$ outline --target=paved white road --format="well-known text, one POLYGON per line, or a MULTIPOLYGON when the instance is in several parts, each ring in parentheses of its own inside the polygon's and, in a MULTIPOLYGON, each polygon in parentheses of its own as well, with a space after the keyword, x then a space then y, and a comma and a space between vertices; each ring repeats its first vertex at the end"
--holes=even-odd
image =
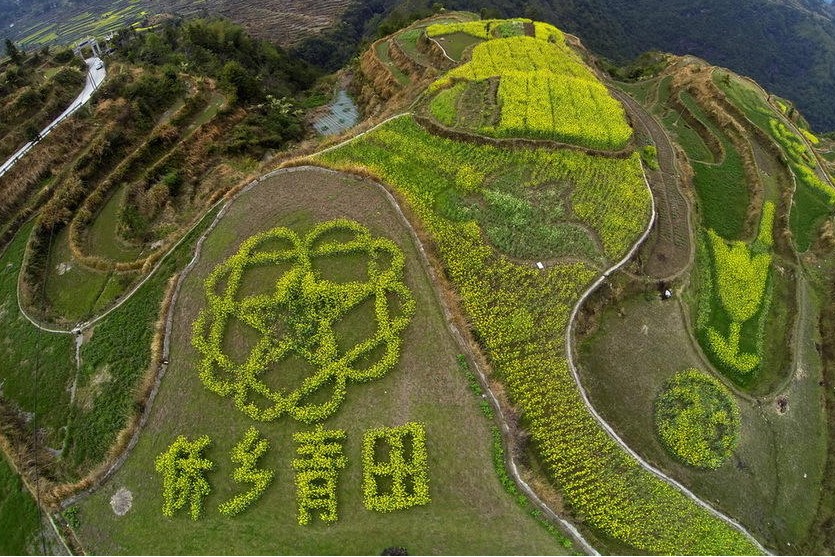
MULTIPOLYGON (((40 132, 41 139, 47 135, 63 120, 71 115, 86 103, 87 103, 96 89, 100 86, 106 75, 106 69, 103 62, 98 57, 94 57, 85 60, 88 66, 88 72, 84 88, 80 94, 69 106, 66 110, 40 132)), ((34 146, 36 142, 28 142, 5 162, 0 167, 0 177, 4 174, 34 146)))

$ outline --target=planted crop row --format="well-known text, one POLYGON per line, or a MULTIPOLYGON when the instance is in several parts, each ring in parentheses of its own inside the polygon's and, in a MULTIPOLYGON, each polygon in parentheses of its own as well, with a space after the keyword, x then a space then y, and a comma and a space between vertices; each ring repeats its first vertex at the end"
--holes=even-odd
POLYGON ((365 382, 381 377, 399 361, 403 333, 415 310, 415 302, 403 279, 405 261, 402 251, 389 239, 372 237, 368 229, 356 222, 340 219, 320 224, 302 238, 288 228, 276 228, 245 240, 237 253, 214 269, 204 283, 208 304, 194 323, 192 343, 203 357, 199 365, 201 380, 208 389, 224 397, 232 397, 237 409, 255 420, 271 421, 285 414, 305 423, 318 422, 333 414, 345 399, 348 381, 365 382), (372 301, 377 326, 374 335, 348 348, 341 347, 335 326, 365 301, 372 301), (273 389, 268 386, 264 376, 294 357, 300 358, 316 371, 293 390, 273 389), (246 296, 239 294, 248 269, 282 266, 290 267, 267 292, 246 296), (339 282, 322 277, 323 269, 338 263, 335 257, 358 256, 364 263, 364 279, 339 282), (260 338, 242 358, 234 358, 222 350, 233 323, 254 330, 260 338), (325 402, 314 402, 318 393, 330 396, 325 402))
POLYGON ((481 20, 477 21, 436 24, 431 25, 426 28, 426 32, 429 37, 436 37, 456 33, 464 33, 478 38, 487 40, 493 35, 497 38, 524 35, 524 24, 532 24, 534 28, 534 35, 536 39, 562 44, 564 40, 564 34, 554 26, 543 22, 533 22, 529 19, 523 18, 515 18, 504 20, 481 20))
POLYGON ((544 139, 558 139, 570 143, 605 148, 623 146, 631 136, 631 130, 625 120, 624 111, 618 102, 610 96, 606 87, 597 81, 556 74, 545 70, 533 72, 505 74, 501 76, 498 97, 502 107, 501 122, 495 134, 510 137, 536 137, 544 139))
MULTIPOLYGON (((624 254, 649 217, 650 195, 644 184, 638 154, 622 160, 594 157, 568 150, 508 150, 453 141, 427 134, 410 119, 397 119, 369 135, 367 141, 356 144, 364 159, 370 161, 375 169, 382 168, 393 155, 407 158, 415 168, 415 178, 425 184, 423 196, 430 196, 434 209, 448 219, 461 223, 476 220, 500 250, 510 255, 532 259, 536 257, 548 258, 572 254, 549 241, 556 234, 565 241, 566 235, 557 233, 576 221, 595 231, 601 242, 605 258, 613 263, 624 254), (500 229, 524 239, 525 251, 518 251, 492 234, 491 229, 500 229), (466 197, 478 200, 473 207, 465 202, 466 197), (526 177, 516 176, 520 170, 528 172, 526 177), (567 199, 571 201, 572 213, 567 211, 567 199), (530 246, 536 246, 538 253, 530 252, 530 246), (445 177, 440 182, 437 177, 438 172, 445 177), (415 149, 415 141, 419 141, 420 149, 415 149)), ((577 241, 568 245, 576 249, 585 243, 577 241)))
POLYGON ((822 219, 833 212, 835 208, 835 189, 820 179, 814 170, 817 165, 816 159, 809 151, 803 140, 793 133, 781 122, 770 118, 769 126, 771 134, 786 154, 788 161, 797 181, 797 186, 793 199, 793 205, 790 217, 790 225, 798 250, 805 251, 810 247, 817 229, 822 219))
POLYGON ((427 36, 434 38, 434 37, 455 33, 463 33, 485 40, 489 38, 489 34, 487 26, 487 21, 479 20, 480 21, 462 22, 435 24, 429 25, 426 29, 427 36))
POLYGON ((189 505, 189 515, 193 520, 197 520, 202 512, 203 500, 211 491, 211 487, 205 477, 205 473, 213 468, 214 464, 209 460, 203 457, 202 453, 212 442, 206 434, 191 442, 183 436, 179 436, 171 446, 155 459, 155 470, 162 475, 163 493, 163 514, 171 518, 177 510, 189 505))
MULTIPOLYGON (((443 141, 419 129, 409 117, 391 121, 379 129, 337 149, 317 156, 314 160, 337 169, 363 169, 395 188, 432 240, 449 279, 457 290, 464 310, 495 371, 525 419, 534 446, 548 474, 559 485, 567 503, 586 524, 641 552, 713 554, 752 554, 757 550, 742 534, 691 501, 679 491, 643 469, 602 430, 586 408, 569 371, 564 350, 566 327, 572 305, 597 273, 585 263, 558 263, 541 272, 532 266, 515 264, 487 245, 476 221, 456 221, 439 212, 438 197, 459 187, 449 169, 470 165, 487 176, 497 163, 511 167, 539 157, 563 158, 578 170, 581 183, 584 169, 595 165, 593 157, 521 150, 507 151, 443 141)), ((649 196, 643 211, 624 212, 617 201, 600 197, 605 206, 598 211, 598 225, 630 214, 638 230, 648 221, 649 196)), ((629 187, 646 189, 641 181, 629 187)), ((629 248, 623 245, 619 257, 629 248)), ((593 181, 583 187, 595 188, 593 181)), ((614 164, 608 159, 599 164, 614 164)))
MULTIPOLYGON (((625 146, 632 134, 623 109, 576 54, 571 51, 564 43, 524 36, 516 36, 511 38, 490 40, 474 47, 471 61, 450 71, 430 86, 430 91, 442 90, 459 80, 475 82, 499 76, 498 102, 501 108, 501 117, 497 126, 479 128, 479 132, 499 137, 527 137, 557 140, 599 149, 619 149, 625 146)), ((547 35, 555 41, 555 35, 547 35)))
POLYGON ((274 478, 274 471, 270 470, 257 468, 258 461, 262 458, 269 448, 269 442, 266 438, 262 438, 259 432, 255 427, 251 427, 245 434, 241 441, 233 447, 231 460, 239 465, 232 474, 232 479, 237 483, 252 483, 252 488, 248 491, 238 495, 219 506, 219 513, 229 516, 234 516, 242 512, 261 496, 274 478))
POLYGON ((466 22, 461 22, 437 24, 430 25, 425 29, 428 36, 433 38, 438 36, 456 33, 462 33, 470 35, 474 37, 487 40, 493 36, 500 37, 516 36, 524 33, 524 25, 532 23, 531 19, 519 18, 505 20, 497 19, 481 20, 466 22))
POLYGON ((366 431, 363 437, 362 451, 363 467, 363 500, 366 509, 387 512, 430 503, 425 423, 410 422, 402 426, 390 428, 381 427, 366 431), (379 483, 381 479, 387 479, 390 487, 385 489, 379 483), (385 452, 387 448, 387 459, 381 458, 376 451, 385 452))

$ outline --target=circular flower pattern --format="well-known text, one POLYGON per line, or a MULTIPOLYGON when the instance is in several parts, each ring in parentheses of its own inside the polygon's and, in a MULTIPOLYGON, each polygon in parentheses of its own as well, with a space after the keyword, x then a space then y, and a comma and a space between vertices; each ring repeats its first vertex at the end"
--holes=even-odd
POLYGON ((193 325, 192 344, 201 355, 199 375, 206 388, 224 397, 231 397, 238 409, 257 421, 270 421, 287 414, 304 423, 320 422, 334 413, 345 398, 348 381, 361 382, 380 378, 399 362, 403 332, 415 312, 415 302, 403 279, 405 264, 403 252, 389 238, 373 237, 368 229, 355 221, 339 219, 319 224, 303 238, 288 228, 277 228, 248 238, 234 255, 216 267, 204 282, 207 304, 193 325), (358 340, 342 334, 347 318, 362 308, 373 307, 375 326, 364 323, 362 330, 375 329, 372 334, 358 340), (281 374, 300 362, 310 372, 299 378, 296 385, 277 387, 268 380, 272 374, 281 374), (250 281, 242 288, 246 275, 267 270, 279 275, 265 292, 248 293, 253 283, 257 285, 265 281, 250 281), (225 347, 242 343, 243 336, 250 340, 237 358, 225 347))
POLYGON ((737 445, 740 425, 739 409, 730 391, 717 379, 694 368, 677 373, 668 380, 655 402, 655 424, 660 439, 672 454, 691 466, 712 469, 718 468, 730 455, 737 445))

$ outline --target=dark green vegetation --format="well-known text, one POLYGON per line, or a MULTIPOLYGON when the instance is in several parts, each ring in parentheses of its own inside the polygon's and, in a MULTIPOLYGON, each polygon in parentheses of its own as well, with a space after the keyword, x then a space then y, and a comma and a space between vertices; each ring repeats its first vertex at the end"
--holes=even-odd
POLYGON ((719 381, 710 375, 695 369, 675 373, 667 382, 655 400, 654 411, 656 430, 662 442, 672 454, 691 466, 714 469, 719 467, 731 454, 738 442, 739 428, 739 409, 730 391, 719 381))
POLYGON ((41 527, 40 514, 35 502, 23 486, 20 479, 14 472, 7 462, 4 457, 0 456, 0 532, 4 532, 0 539, 0 554, 9 555, 24 555, 39 550, 36 537, 41 527))
POLYGON ((713 75, 717 70, 695 59, 669 57, 663 71, 654 78, 623 87, 655 113, 682 147, 692 170, 701 230, 697 233, 696 268, 689 278, 694 291, 692 313, 698 339, 714 366, 749 392, 768 393, 784 380, 790 351, 785 347, 791 331, 786 322, 794 305, 793 274, 772 272, 773 265, 793 269, 795 255, 787 240, 788 194, 793 188, 792 178, 782 161, 779 147, 759 125, 776 117, 762 93, 751 94, 740 99, 721 90, 720 85, 743 83, 741 79, 713 75))
MULTIPOLYGON (((303 171, 275 176, 238 198, 206 240, 197 264, 185 279, 174 314, 170 363, 145 432, 125 465, 107 485, 81 505, 79 534, 89 552, 202 553, 245 547, 252 553, 379 554, 385 547, 402 546, 415 553, 560 553, 565 548, 506 495, 492 467, 490 430, 457 367, 458 346, 447 331, 443 314, 409 233, 381 191, 367 183, 318 171, 303 171), (241 242, 258 232, 284 225, 303 235, 316 224, 339 216, 359 220, 376 235, 392 239, 406 256, 405 281, 416 299, 416 314, 405 333, 401 360, 384 378, 362 385, 353 385, 338 413, 324 423, 327 429, 344 429, 347 464, 337 477, 338 521, 328 527, 314 518, 308 526, 297 525, 292 461, 295 453, 291 433, 312 429, 286 417, 257 427, 272 448, 260 459, 258 466, 276 471, 274 480, 261 497, 238 518, 226 518, 215 509, 242 489, 228 479, 235 466, 227 455, 253 421, 233 409, 233 403, 206 390, 198 375, 199 354, 191 347, 192 323, 206 304, 202 284, 214 267, 237 251, 241 242), (363 503, 361 451, 363 432, 374 427, 394 427, 410 421, 425 422, 431 502, 425 506, 388 513, 365 510, 363 503), (153 472, 153 460, 181 433, 192 439, 210 433, 213 443, 203 454, 216 464, 208 478, 213 490, 204 502, 203 517, 195 523, 183 512, 170 519, 162 515, 161 481, 153 472), (124 517, 115 517, 108 500, 121 486, 133 492, 133 506, 124 517)), ((332 279, 342 281, 356 276, 358 259, 342 257, 323 269, 332 279)), ((243 287, 262 291, 273 286, 278 275, 267 268, 244 279, 243 287)), ((362 323, 373 319, 374 307, 361 306, 345 331, 360 336, 367 328, 362 323)), ((233 329, 228 348, 245 346, 246 336, 233 329)))
POLYGON ((696 121, 701 122, 720 145, 721 159, 714 162, 702 162, 696 159, 692 161, 694 168, 694 185, 699 198, 704 228, 714 230, 722 236, 729 239, 739 239, 742 235, 751 194, 746 184, 740 155, 729 139, 705 113, 695 101, 690 93, 684 91, 679 93, 678 97, 685 110, 689 112, 696 121))
MULTIPOLYGON (((488 16, 525 17, 547 21, 581 37, 589 48, 621 64, 651 49, 684 54, 689 52, 753 77, 778 94, 795 100, 817 130, 835 128, 835 101, 829 93, 835 84, 835 75, 829 63, 835 46, 832 41, 835 15, 821 0, 780 1, 750 0, 729 3, 722 0, 710 0, 697 7, 686 1, 640 0, 628 3, 611 0, 574 0, 567 2, 532 0, 522 6, 509 0, 450 0, 442 4, 448 9, 468 9, 488 16)), ((301 9, 285 0, 261 0, 244 5, 226 0, 210 0, 195 7, 192 3, 174 0, 163 3, 122 0, 106 1, 86 0, 69 5, 5 0, 0 4, 0 28, 17 41, 31 35, 32 42, 56 40, 60 28, 90 21, 85 29, 104 28, 120 18, 124 22, 141 20, 141 12, 199 14, 201 7, 246 25, 263 38, 276 38, 284 44, 303 38, 295 50, 309 61, 331 71, 339 68, 359 51, 361 42, 391 33, 418 18, 430 16, 435 0, 382 0, 329 3, 309 2, 301 9), (324 14, 328 22, 339 22, 327 29, 311 21, 324 14), (32 25, 45 18, 56 22, 47 24, 36 30, 32 25), (26 19, 11 31, 8 25, 22 17, 26 19), (309 34, 321 28, 319 35, 309 34)))

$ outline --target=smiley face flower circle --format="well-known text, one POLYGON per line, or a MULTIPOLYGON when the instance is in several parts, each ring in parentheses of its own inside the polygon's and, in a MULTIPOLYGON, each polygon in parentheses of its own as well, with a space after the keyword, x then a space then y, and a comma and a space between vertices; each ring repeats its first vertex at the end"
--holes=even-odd
POLYGON ((415 312, 415 302, 403 279, 405 264, 403 252, 388 238, 373 237, 368 229, 355 221, 339 219, 319 224, 303 238, 288 228, 277 228, 251 237, 243 242, 238 252, 216 267, 204 282, 207 304, 193 325, 192 344, 201 356, 198 373, 204 385, 216 394, 233 399, 236 408, 255 420, 270 421, 286 414, 304 423, 320 422, 334 413, 344 400, 349 383, 379 379, 399 362, 403 333, 415 312), (253 284, 262 284, 264 280, 246 280, 259 272, 271 277, 268 290, 251 292, 253 284), (373 323, 356 317, 373 306, 373 323), (306 373, 297 373, 300 366, 306 373), (365 337, 357 338, 364 331, 365 337))

